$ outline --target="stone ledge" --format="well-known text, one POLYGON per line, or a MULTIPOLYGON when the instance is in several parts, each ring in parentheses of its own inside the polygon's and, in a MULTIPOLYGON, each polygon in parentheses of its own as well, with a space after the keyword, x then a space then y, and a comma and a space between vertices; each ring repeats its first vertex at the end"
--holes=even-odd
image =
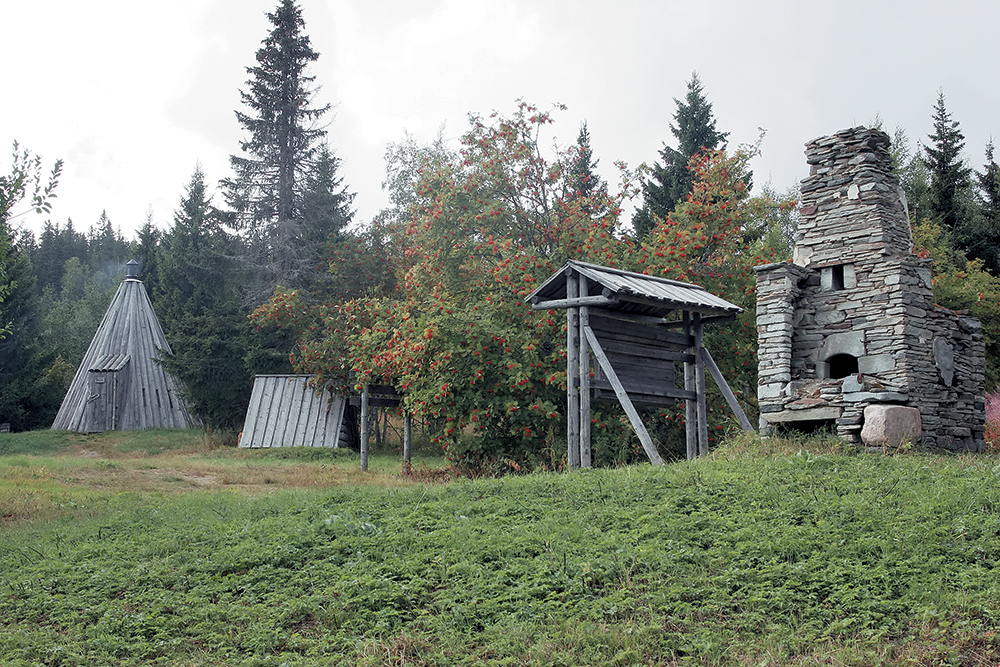
POLYGON ((836 407, 817 407, 815 408, 796 410, 786 410, 779 412, 761 414, 761 418, 772 424, 802 421, 822 421, 838 419, 841 415, 841 409, 836 407))

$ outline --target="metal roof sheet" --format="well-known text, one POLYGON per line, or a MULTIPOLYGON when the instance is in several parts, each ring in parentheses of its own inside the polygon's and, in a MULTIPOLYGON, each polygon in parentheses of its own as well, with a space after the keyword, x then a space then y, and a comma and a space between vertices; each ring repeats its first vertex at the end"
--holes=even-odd
POLYGON ((607 308, 641 314, 662 314, 674 310, 692 310, 723 315, 742 312, 742 308, 709 292, 697 285, 569 259, 564 266, 543 283, 525 299, 530 302, 565 299, 567 271, 573 271, 597 284, 617 297, 618 303, 607 308))

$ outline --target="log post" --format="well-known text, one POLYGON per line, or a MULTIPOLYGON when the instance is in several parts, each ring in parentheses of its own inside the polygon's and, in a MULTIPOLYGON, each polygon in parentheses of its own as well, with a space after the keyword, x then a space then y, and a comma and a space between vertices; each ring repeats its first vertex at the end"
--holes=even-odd
MULTIPOLYGON (((576 306, 567 308, 567 374, 566 378, 567 388, 567 465, 572 470, 580 468, 580 426, 581 420, 579 394, 579 342, 580 338, 579 325, 579 310, 576 306)), ((570 270, 567 274, 567 300, 571 301, 578 297, 578 282, 576 273, 570 270)))
POLYGON ((706 456, 708 452, 708 436, 706 390, 705 373, 705 363, 703 351, 703 329, 700 313, 695 312, 693 316, 695 356, 695 378, 697 398, 697 416, 698 456, 706 456))
MULTIPOLYGON (((697 399, 686 399, 685 404, 685 422, 686 456, 687 460, 692 460, 697 457, 697 414, 696 409, 697 399)), ((695 382, 695 366, 694 362, 684 361, 684 390, 696 393, 695 382)), ((692 338, 691 315, 690 311, 683 311, 683 328, 684 334, 690 341, 692 338)), ((687 349, 688 354, 695 355, 695 349, 693 345, 687 349)))
POLYGON ((361 441, 360 445, 361 465, 361 471, 368 471, 369 440, 370 436, 369 413, 369 389, 367 384, 362 391, 361 400, 361 441))
MULTIPOLYGON (((581 468, 592 468, 591 430, 591 397, 590 374, 590 347, 588 338, 585 332, 589 327, 589 307, 583 305, 580 309, 580 351, 578 360, 579 366, 579 412, 580 424, 579 431, 580 449, 579 454, 581 468)), ((582 278, 583 285, 587 278, 582 278)))
POLYGON ((409 474, 412 470, 412 421, 410 413, 404 413, 403 432, 403 447, 404 473, 409 474))

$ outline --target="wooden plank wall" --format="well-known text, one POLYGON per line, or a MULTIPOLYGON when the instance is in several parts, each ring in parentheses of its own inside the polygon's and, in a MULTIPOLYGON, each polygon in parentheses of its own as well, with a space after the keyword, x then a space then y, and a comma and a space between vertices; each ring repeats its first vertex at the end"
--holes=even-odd
POLYGON ((335 397, 326 389, 319 395, 309 383, 310 376, 302 375, 256 375, 239 447, 252 448, 289 447, 331 447, 350 446, 351 442, 345 440, 344 433, 347 402, 343 397, 335 397))

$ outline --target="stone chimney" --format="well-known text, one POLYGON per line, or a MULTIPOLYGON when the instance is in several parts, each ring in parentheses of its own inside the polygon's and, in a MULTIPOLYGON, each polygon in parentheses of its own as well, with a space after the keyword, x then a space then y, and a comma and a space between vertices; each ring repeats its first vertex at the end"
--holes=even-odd
POLYGON ((857 445, 873 438, 876 411, 881 420, 888 408, 909 414, 912 442, 931 449, 981 450, 985 417, 984 347, 981 326, 975 318, 934 305, 929 261, 914 256, 906 203, 891 167, 887 134, 860 126, 808 142, 806 152, 811 174, 801 182, 802 198, 794 261, 757 267, 757 315, 759 354, 758 397, 762 432, 780 428, 810 429, 826 426, 857 445))

